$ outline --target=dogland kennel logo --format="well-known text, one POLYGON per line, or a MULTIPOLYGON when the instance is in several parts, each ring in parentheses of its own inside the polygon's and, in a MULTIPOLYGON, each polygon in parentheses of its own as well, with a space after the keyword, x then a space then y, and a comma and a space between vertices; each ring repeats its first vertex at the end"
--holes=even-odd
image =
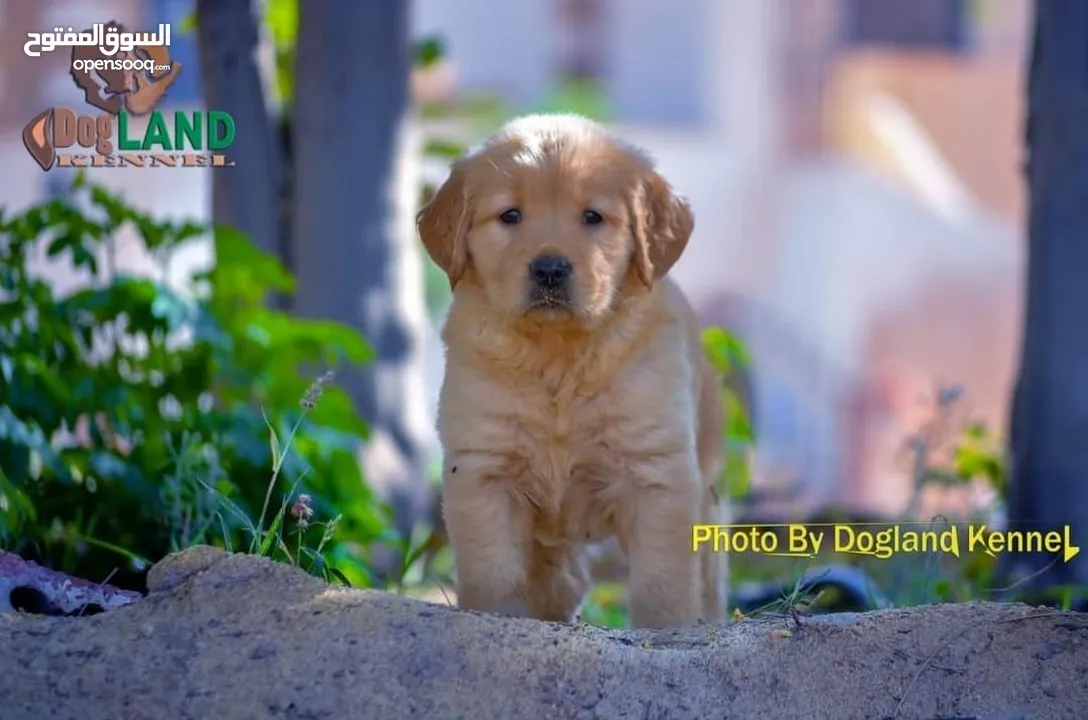
POLYGON ((133 33, 118 22, 97 23, 82 32, 59 28, 47 33, 30 33, 23 52, 32 58, 59 48, 70 48, 70 75, 94 113, 82 113, 67 107, 55 106, 38 113, 23 129, 23 143, 31 156, 45 172, 55 167, 226 167, 235 165, 224 153, 235 139, 235 124, 230 114, 220 111, 173 112, 170 119, 157 108, 183 67, 169 55, 170 25, 160 24, 156 33, 133 33), (147 118, 142 132, 133 118, 147 118))

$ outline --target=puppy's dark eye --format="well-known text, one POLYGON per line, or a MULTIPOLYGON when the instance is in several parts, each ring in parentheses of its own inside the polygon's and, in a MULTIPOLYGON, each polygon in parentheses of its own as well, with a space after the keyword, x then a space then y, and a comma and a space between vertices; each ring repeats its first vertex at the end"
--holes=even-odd
POLYGON ((582 220, 583 224, 588 225, 596 225, 602 223, 604 220, 603 216, 598 212, 593 210, 587 210, 583 213, 582 220))
POLYGON ((512 208, 505 211, 498 216, 501 223, 508 225, 514 225, 519 224, 522 218, 521 212, 516 208, 512 208))

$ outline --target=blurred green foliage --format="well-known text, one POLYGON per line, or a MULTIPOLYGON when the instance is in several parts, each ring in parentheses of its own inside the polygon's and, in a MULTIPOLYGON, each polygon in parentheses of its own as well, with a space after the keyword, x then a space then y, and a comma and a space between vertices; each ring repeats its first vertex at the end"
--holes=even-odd
MULTIPOLYGON (((917 523, 924 493, 930 487, 961 488, 980 482, 994 489, 994 505, 974 508, 970 517, 947 518, 942 516, 929 518, 925 529, 940 532, 955 523, 963 530, 963 522, 990 523, 993 510, 1002 508, 1007 499, 1005 444, 999 436, 983 423, 971 420, 963 421, 957 411, 962 404, 963 390, 957 385, 938 387, 932 395, 930 414, 917 431, 908 437, 905 444, 912 483, 912 497, 900 520, 917 523)), ((994 600, 999 592, 996 557, 983 552, 965 553, 960 557, 934 552, 895 556, 888 560, 869 563, 866 569, 882 583, 896 604, 906 606, 936 602, 962 602, 974 600, 994 600)))
POLYGON ((612 110, 607 100, 605 91, 599 80, 564 78, 556 82, 542 102, 530 109, 534 112, 553 113, 574 113, 601 122, 610 122, 612 118, 612 110))
POLYGON ((580 610, 580 617, 583 622, 594 626, 612 628, 623 628, 629 626, 629 618, 627 598, 627 589, 623 584, 612 582, 601 582, 592 586, 580 610))
MULTIPOLYGON (((258 250, 241 234, 225 227, 214 230, 215 267, 199 276, 191 294, 178 293, 161 280, 115 273, 107 261, 119 233, 130 228, 162 267, 180 247, 207 236, 207 227, 150 218, 78 176, 69 199, 56 199, 0 221, 0 545, 80 577, 103 579, 120 568, 119 583, 168 552, 196 543, 251 548, 265 540, 253 523, 270 493, 279 507, 298 494, 310 495, 315 521, 293 529, 315 537, 294 539, 295 548, 323 546, 326 558, 353 584, 370 584, 366 550, 370 543, 390 540, 388 511, 374 500, 361 475, 355 449, 368 430, 345 394, 334 386, 319 387, 321 397, 303 424, 304 407, 317 400, 310 388, 317 368, 370 361, 372 349, 353 329, 330 322, 301 320, 265 306, 269 292, 291 293, 295 282, 279 262, 258 250), (88 279, 83 287, 62 293, 30 270, 35 257, 70 262, 88 279), (293 436, 293 453, 287 455, 275 440, 293 436), (334 535, 316 521, 338 517, 334 535), (278 486, 268 487, 274 466, 278 486)), ((291 558, 326 577, 332 573, 323 558, 291 558)), ((264 554, 275 554, 288 546, 278 542, 264 554)))
POLYGON ((968 482, 977 478, 985 479, 994 489, 1003 502, 1007 499, 1007 462, 1004 444, 992 429, 980 422, 970 422, 964 428, 955 448, 951 472, 952 476, 960 482, 968 482))
POLYGON ((738 500, 746 496, 751 490, 751 458, 756 439, 750 416, 750 398, 743 397, 736 388, 748 384, 738 379, 747 375, 751 370, 749 353, 743 341, 733 333, 719 326, 709 326, 703 330, 702 337, 703 346, 709 360, 723 381, 720 393, 726 412, 726 424, 724 438, 725 463, 719 485, 728 497, 738 500))
MULTIPOLYGON (((35 207, 1 225, 4 303, 0 323, 0 546, 74 575, 138 587, 143 569, 166 553, 200 542, 277 557, 358 586, 375 582, 367 558, 373 543, 408 545, 391 530, 389 510, 377 502, 362 479, 355 450, 367 431, 345 394, 333 386, 320 386, 321 400, 309 411, 300 406, 318 367, 370 361, 373 351, 354 330, 334 323, 303 321, 265 307, 269 293, 292 294, 294 281, 283 265, 228 227, 214 229, 215 268, 202 275, 188 298, 156 280, 118 276, 103 264, 118 231, 131 226, 151 254, 166 264, 171 253, 213 231, 198 224, 157 221, 79 178, 73 199, 89 201, 87 212, 62 199, 35 207), (91 288, 58 297, 47 282, 30 275, 28 261, 42 252, 85 272, 91 288)), ((289 110, 294 84, 294 52, 298 23, 298 0, 268 0, 262 8, 276 51, 277 84, 282 107, 289 110)), ((428 66, 442 59, 444 47, 437 37, 415 43, 415 65, 428 66)), ((428 262, 427 275, 431 309, 439 310, 449 290, 438 287, 440 272, 428 262)), ((463 149, 451 140, 429 140, 424 154, 448 159, 463 149)), ((182 29, 191 33, 198 20, 193 12, 182 29)))

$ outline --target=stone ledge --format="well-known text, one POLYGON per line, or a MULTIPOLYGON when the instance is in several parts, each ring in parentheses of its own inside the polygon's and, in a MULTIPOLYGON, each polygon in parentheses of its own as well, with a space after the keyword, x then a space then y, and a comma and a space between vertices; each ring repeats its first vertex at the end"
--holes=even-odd
POLYGON ((782 617, 664 632, 611 630, 492 617, 378 592, 333 588, 297 570, 263 559, 198 548, 168 558, 152 569, 147 599, 85 619, 0 614, 0 697, 4 698, 2 718, 178 719, 189 718, 574 718, 921 718, 1073 718, 1088 705, 1088 616, 1013 605, 972 603, 810 618, 799 627, 782 617))
POLYGON ((40 566, 11 553, 0 551, 0 613, 11 613, 18 609, 31 610, 37 614, 85 616, 117 608, 136 601, 142 597, 139 593, 117 589, 106 584, 98 584, 70 577, 66 575, 40 566))

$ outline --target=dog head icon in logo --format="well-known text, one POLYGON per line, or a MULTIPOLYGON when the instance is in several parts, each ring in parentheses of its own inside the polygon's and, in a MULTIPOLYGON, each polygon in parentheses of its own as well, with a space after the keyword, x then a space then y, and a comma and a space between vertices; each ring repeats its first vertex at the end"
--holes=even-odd
MULTIPOLYGON (((87 103, 112 115, 116 115, 122 110, 138 116, 147 114, 157 105, 176 78, 182 66, 179 62, 171 60, 168 49, 161 45, 136 46, 129 51, 119 51, 112 55, 106 53, 102 48, 83 45, 72 47, 70 73, 75 83, 83 92, 87 103), (95 65, 100 66, 93 69, 84 69, 95 65)), ((129 32, 123 25, 112 21, 107 25, 120 33, 129 32)))
POLYGON ((40 113, 31 120, 24 129, 22 137, 24 145, 36 162, 45 170, 50 170, 56 158, 56 152, 52 142, 54 109, 51 108, 40 113))

